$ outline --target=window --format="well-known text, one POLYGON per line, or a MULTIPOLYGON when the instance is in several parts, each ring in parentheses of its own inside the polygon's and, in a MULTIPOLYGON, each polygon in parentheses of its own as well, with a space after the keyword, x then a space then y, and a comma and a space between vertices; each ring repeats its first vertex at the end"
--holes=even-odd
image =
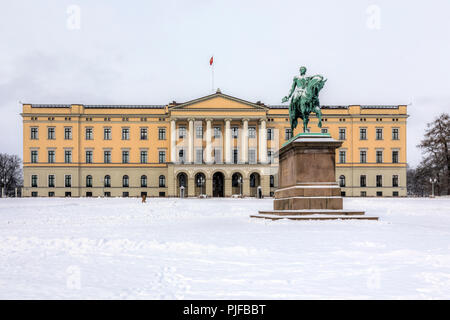
POLYGON ((344 150, 340 150, 339 153, 339 163, 346 163, 346 151, 344 150))
POLYGON ((165 187, 165 177, 164 175, 160 175, 159 178, 159 187, 165 187))
POLYGON ((182 139, 180 138, 185 138, 186 136, 186 127, 182 126, 180 126, 178 130, 179 134, 179 138, 182 139))
POLYGON ((231 128, 232 138, 238 138, 238 136, 239 128, 237 127, 233 127, 231 128))
POLYGON ((159 152, 159 163, 165 163, 166 161, 166 152, 162 150, 160 151, 159 152))
POLYGON ((48 163, 54 163, 55 161, 55 151, 53 150, 49 150, 48 153, 48 163))
POLYGON ((219 148, 215 148, 214 151, 214 159, 215 163, 221 163, 222 161, 221 149, 219 148))
POLYGON ((346 129, 344 128, 339 128, 339 140, 346 140, 346 129))
POLYGON ((104 163, 111 163, 111 151, 104 151, 104 163))
POLYGON ((273 140, 274 138, 274 129, 272 128, 268 128, 267 131, 267 140, 273 140))
POLYGON ((32 175, 31 178, 31 187, 38 187, 38 176, 36 175, 32 175))
POLYGON ((392 186, 394 187, 398 187, 399 183, 398 175, 393 175, 392 178, 392 186))
POLYGON ((184 149, 179 149, 178 154, 178 161, 182 163, 186 162, 185 161, 185 154, 184 149))
POLYGON ((360 194, 361 197, 366 197, 367 196, 367 192, 365 191, 361 191, 360 194))
POLYGON ((54 197, 55 195, 56 194, 52 191, 51 191, 49 192, 48 193, 48 197, 54 197))
POLYGON ((91 175, 87 175, 86 178, 86 187, 92 187, 92 177, 91 175))
POLYGON ((37 163, 38 161, 38 151, 36 150, 32 150, 31 153, 31 163, 37 163))
POLYGON ((197 126, 196 129, 196 138, 203 138, 203 127, 201 126, 197 126))
POLYGON ((66 150, 64 151, 65 157, 64 156, 65 160, 65 163, 71 163, 72 161, 72 151, 70 150, 66 150))
POLYGON ((339 183, 340 187, 345 187, 346 185, 345 177, 346 176, 342 175, 339 177, 339 183))
POLYGON ((376 178, 376 187, 382 187, 382 175, 377 175, 376 178))
POLYGON ((382 163, 383 161, 383 152, 381 150, 377 150, 376 153, 376 163, 382 163))
POLYGON ((67 140, 71 140, 72 138, 72 128, 70 127, 65 127, 64 130, 64 139, 67 140))
POLYGON ((366 187, 367 185, 366 175, 360 175, 360 187, 366 187))
POLYGON ((360 128, 360 140, 367 140, 367 129, 365 128, 360 128))
POLYGON ((129 128, 122 128, 122 140, 129 140, 130 137, 129 132, 130 134, 129 128))
POLYGON ((140 140, 147 140, 148 138, 148 132, 147 128, 141 128, 140 131, 140 140))
POLYGON ((380 191, 377 191, 376 194, 377 197, 380 197, 384 194, 380 191))
POLYGON ((122 151, 122 163, 126 164, 129 163, 129 151, 122 151))
POLYGON ((53 127, 48 127, 48 139, 50 140, 54 140, 55 138, 55 128, 53 127))
POLYGON ((38 128, 36 127, 31 127, 31 137, 29 137, 33 140, 39 139, 38 138, 38 128))
POLYGON ((393 197, 398 197, 399 196, 399 192, 397 191, 393 191, 393 197))
POLYGON ((249 149, 248 152, 248 160, 250 164, 256 164, 257 160, 256 155, 256 149, 249 149))
POLYGON ((65 187, 71 187, 71 175, 65 175, 65 187))
POLYGON ((140 153, 140 161, 143 165, 144 164, 148 162, 148 152, 143 150, 140 153))
POLYGON ((269 165, 270 164, 274 162, 274 154, 272 150, 268 150, 267 157, 269 165))
POLYGON ((365 150, 360 150, 360 163, 367 163, 367 151, 365 150))
POLYGON ((272 175, 270 175, 270 187, 274 187, 274 176, 272 175))
POLYGON ((382 140, 383 138, 383 129, 381 128, 376 128, 376 140, 382 140))
POLYGON ((392 152, 392 163, 398 163, 399 161, 399 152, 395 150, 393 151, 392 152))
POLYGON ((256 127, 249 127, 248 130, 248 134, 249 138, 256 138, 256 127))
POLYGON ((104 128, 104 140, 111 140, 111 128, 104 128))
POLYGON ((128 175, 124 175, 122 179, 122 186, 125 187, 129 187, 129 179, 128 175))
POLYGON ((166 140, 166 129, 164 128, 159 128, 158 131, 158 139, 161 140, 166 140))
POLYGON ((92 163, 93 161, 93 151, 92 151, 89 150, 85 152, 86 163, 92 163))
POLYGON ((233 149, 233 159, 232 157, 233 164, 237 164, 239 160, 239 156, 238 149, 233 149))
POLYGON ((195 163, 202 163, 203 161, 203 150, 202 148, 198 148, 197 150, 196 148, 195 159, 195 163))
POLYGON ((48 187, 55 187, 55 175, 48 175, 48 187))
POLYGON ((397 128, 393 128, 392 131, 392 140, 399 140, 399 129, 397 128))
POLYGON ((92 197, 92 192, 88 191, 87 193, 86 191, 86 197, 92 197))
POLYGON ((104 180, 104 187, 111 187, 111 177, 109 175, 105 175, 104 180))
POLYGON ((214 127, 214 138, 220 138, 221 136, 221 127, 214 127))
POLYGON ((104 192, 104 197, 110 197, 111 196, 111 192, 107 191, 109 192, 104 192))
POLYGON ((142 175, 140 179, 141 183, 141 187, 147 187, 147 177, 146 175, 142 175))
POLYGON ((93 128, 89 127, 88 126, 85 130, 85 139, 88 140, 93 140, 93 128))
POLYGON ((159 192, 159 197, 165 197, 165 192, 159 192))
POLYGON ((322 134, 327 133, 328 133, 328 128, 321 128, 321 133, 324 133, 322 134))
POLYGON ((122 197, 129 197, 129 192, 123 192, 122 195, 122 197))
POLYGON ((292 138, 293 136, 292 129, 288 128, 286 128, 285 131, 285 140, 288 140, 292 138))
POLYGON ((34 197, 38 197, 38 192, 31 192, 31 196, 34 197))

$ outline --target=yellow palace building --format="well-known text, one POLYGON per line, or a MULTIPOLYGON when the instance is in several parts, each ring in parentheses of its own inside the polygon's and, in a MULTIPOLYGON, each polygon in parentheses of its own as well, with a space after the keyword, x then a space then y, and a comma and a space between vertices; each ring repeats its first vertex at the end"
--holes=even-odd
MULTIPOLYGON (((203 195, 215 197, 270 195, 277 189, 278 151, 282 144, 301 131, 301 123, 293 133, 290 128, 288 105, 266 105, 260 102, 251 102, 224 94, 218 90, 213 94, 183 103, 172 102, 166 105, 81 105, 23 104, 23 165, 24 181, 23 196, 63 197, 108 196, 198 196, 203 195)), ((407 105, 379 106, 350 105, 346 106, 323 106, 323 127, 318 129, 316 117, 310 119, 310 132, 329 132, 332 137, 343 141, 342 147, 336 153, 336 181, 342 186, 342 196, 406 196, 406 133, 407 105)))

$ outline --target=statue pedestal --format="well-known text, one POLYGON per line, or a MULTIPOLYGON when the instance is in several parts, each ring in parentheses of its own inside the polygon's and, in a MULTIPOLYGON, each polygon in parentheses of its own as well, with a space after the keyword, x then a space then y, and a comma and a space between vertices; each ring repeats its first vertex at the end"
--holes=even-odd
POLYGON ((336 184, 335 163, 336 150, 343 143, 334 139, 328 134, 321 134, 301 133, 283 145, 279 152, 279 167, 278 171, 279 187, 274 196, 274 210, 266 211, 259 211, 258 215, 250 216, 257 218, 278 219, 285 218, 298 220, 325 219, 368 219, 375 220, 379 218, 364 216, 364 211, 344 210, 340 187, 336 184))

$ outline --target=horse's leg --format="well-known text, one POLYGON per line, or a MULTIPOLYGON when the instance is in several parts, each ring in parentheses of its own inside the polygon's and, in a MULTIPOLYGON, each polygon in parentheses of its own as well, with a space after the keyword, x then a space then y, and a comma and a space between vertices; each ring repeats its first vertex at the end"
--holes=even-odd
POLYGON ((314 111, 316 114, 316 115, 318 118, 319 119, 318 126, 320 129, 322 126, 322 114, 320 109, 317 105, 314 109, 314 111))

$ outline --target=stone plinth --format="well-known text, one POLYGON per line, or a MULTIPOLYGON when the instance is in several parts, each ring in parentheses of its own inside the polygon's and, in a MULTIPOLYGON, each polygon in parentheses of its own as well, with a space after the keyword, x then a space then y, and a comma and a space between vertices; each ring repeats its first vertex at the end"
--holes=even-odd
POLYGON ((279 152, 279 189, 274 192, 274 211, 260 211, 258 215, 251 216, 257 218, 278 219, 285 218, 297 220, 312 219, 367 219, 376 220, 378 217, 365 217, 363 211, 343 210, 343 201, 340 188, 336 182, 335 165, 335 157, 336 151, 343 143, 334 139, 328 134, 301 133, 283 145, 279 152), (297 218, 292 216, 302 216, 297 218))

